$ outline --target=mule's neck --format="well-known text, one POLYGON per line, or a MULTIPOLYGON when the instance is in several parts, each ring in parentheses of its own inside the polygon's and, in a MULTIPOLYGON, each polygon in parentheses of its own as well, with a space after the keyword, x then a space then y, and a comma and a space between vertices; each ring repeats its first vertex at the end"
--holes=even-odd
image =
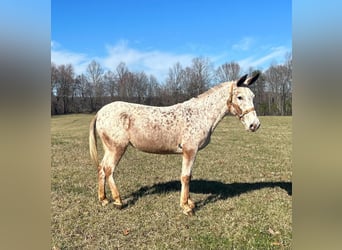
POLYGON ((203 117, 203 119, 207 120, 208 127, 212 132, 218 124, 228 112, 227 101, 229 97, 232 82, 226 82, 218 85, 204 93, 200 95, 196 98, 194 98, 196 105, 203 117))

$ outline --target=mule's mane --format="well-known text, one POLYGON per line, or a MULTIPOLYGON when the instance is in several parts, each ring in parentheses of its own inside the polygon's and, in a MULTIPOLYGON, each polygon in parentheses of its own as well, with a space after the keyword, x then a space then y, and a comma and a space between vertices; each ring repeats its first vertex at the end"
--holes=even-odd
MULTIPOLYGON (((219 84, 215 86, 214 86, 208 90, 197 96, 196 98, 204 98, 220 89, 227 86, 230 82, 224 82, 219 84)), ((228 88, 227 91, 228 93, 228 88)))

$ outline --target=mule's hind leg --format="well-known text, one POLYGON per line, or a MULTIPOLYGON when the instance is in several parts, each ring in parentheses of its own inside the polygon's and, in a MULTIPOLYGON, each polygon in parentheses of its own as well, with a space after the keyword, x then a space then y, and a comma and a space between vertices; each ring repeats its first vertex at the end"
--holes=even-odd
POLYGON ((123 204, 117 187, 115 183, 113 175, 115 168, 118 164, 120 160, 126 149, 126 147, 116 147, 110 152, 108 163, 108 164, 105 168, 105 173, 106 179, 110 188, 114 202, 114 205, 118 208, 122 208, 123 204))
POLYGON ((98 196, 99 200, 103 206, 107 205, 109 202, 107 198, 106 199, 105 188, 105 175, 104 168, 102 166, 104 165, 100 164, 102 165, 98 166, 98 196))
POLYGON ((112 173, 114 168, 114 154, 107 148, 105 148, 105 151, 104 156, 98 168, 98 196, 99 200, 103 206, 107 205, 109 202, 108 198, 106 196, 106 179, 108 182, 108 177, 109 173, 112 173))

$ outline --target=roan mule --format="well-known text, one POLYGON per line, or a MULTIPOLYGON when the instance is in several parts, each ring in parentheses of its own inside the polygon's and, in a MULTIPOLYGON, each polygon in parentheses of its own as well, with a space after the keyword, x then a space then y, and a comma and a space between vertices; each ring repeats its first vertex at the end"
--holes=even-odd
POLYGON ((189 191, 192 169, 198 150, 202 149, 209 143, 211 134, 225 115, 229 112, 238 117, 247 130, 254 132, 261 126, 253 104, 254 95, 248 86, 255 82, 259 76, 259 74, 249 78, 245 75, 238 80, 222 83, 205 92, 197 97, 181 103, 166 107, 154 107, 117 101, 104 106, 100 109, 91 122, 89 134, 90 155, 98 169, 98 198, 102 205, 107 205, 109 201, 105 194, 105 183, 107 182, 111 191, 115 206, 122 207, 123 203, 113 177, 113 173, 126 149, 129 144, 142 151, 150 153, 167 154, 182 154, 181 187, 180 205, 185 215, 192 215, 195 204, 190 198, 189 191), (104 148, 104 155, 102 160, 99 164, 96 142, 96 131, 101 140, 104 148))

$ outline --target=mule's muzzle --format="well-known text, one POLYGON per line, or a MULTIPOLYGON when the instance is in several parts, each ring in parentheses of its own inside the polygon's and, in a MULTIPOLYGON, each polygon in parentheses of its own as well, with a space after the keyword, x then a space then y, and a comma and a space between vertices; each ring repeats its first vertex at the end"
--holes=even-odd
POLYGON ((251 132, 254 132, 259 129, 260 125, 261 125, 260 122, 258 122, 250 124, 249 129, 251 132))

